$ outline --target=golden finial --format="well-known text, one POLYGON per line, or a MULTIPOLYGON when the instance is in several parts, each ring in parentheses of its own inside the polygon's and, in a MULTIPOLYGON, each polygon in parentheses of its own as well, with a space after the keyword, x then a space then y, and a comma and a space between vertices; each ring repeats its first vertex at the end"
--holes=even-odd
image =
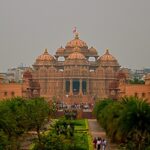
POLYGON ((75 35, 75 39, 79 39, 79 33, 76 32, 75 35))
POLYGON ((77 31, 77 27, 75 27, 73 28, 73 32, 75 35, 75 39, 79 39, 79 33, 77 31))
POLYGON ((48 53, 48 51, 46 47, 44 53, 48 53))
POLYGON ((106 48, 106 54, 109 54, 109 50, 110 49, 106 48))

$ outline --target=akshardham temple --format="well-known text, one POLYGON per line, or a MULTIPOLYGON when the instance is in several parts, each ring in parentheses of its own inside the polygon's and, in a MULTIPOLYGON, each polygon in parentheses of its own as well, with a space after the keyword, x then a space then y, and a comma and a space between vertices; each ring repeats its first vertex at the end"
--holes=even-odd
POLYGON ((50 102, 55 98, 55 100, 68 104, 81 103, 89 103, 94 104, 94 102, 98 97, 99 99, 108 98, 117 99, 126 96, 135 96, 146 99, 150 100, 150 75, 147 75, 145 79, 145 84, 140 85, 138 84, 131 84, 127 82, 127 78, 126 73, 123 72, 116 58, 110 54, 108 49, 105 50, 103 55, 99 55, 97 50, 93 47, 89 47, 84 41, 79 38, 79 34, 75 33, 74 39, 68 42, 65 47, 61 47, 57 49, 54 56, 50 55, 46 48, 41 55, 36 58, 32 68, 26 70, 23 75, 23 83, 4 83, 2 78, 0 75, 0 99, 3 99, 17 96, 29 98, 41 96, 50 102))
POLYGON ((117 74, 119 70, 120 66, 116 58, 110 54, 108 49, 106 49, 105 53, 100 57, 97 51, 94 47, 89 47, 84 41, 79 38, 79 34, 76 32, 74 39, 68 42, 64 48, 62 46, 58 48, 54 56, 50 55, 46 48, 42 55, 37 57, 33 65, 33 69, 24 73, 24 78, 23 95, 29 97, 37 95, 44 97, 50 100, 54 96, 58 99, 69 103, 80 102, 80 101, 89 102, 98 97, 101 98, 108 98, 112 92, 112 96, 116 96, 117 92, 116 86, 113 85, 118 81, 117 78, 117 74), (110 92, 111 89, 111 93, 110 92))

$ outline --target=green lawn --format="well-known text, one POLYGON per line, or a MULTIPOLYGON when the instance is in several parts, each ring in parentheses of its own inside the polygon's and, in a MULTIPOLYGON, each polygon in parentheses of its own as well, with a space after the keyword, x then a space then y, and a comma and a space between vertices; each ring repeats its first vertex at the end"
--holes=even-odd
POLYGON ((92 143, 92 139, 90 134, 89 133, 88 127, 88 123, 86 119, 81 119, 83 120, 74 120, 73 122, 75 126, 75 133, 74 140, 74 144, 78 146, 76 147, 80 147, 81 150, 92 150, 93 148, 92 143))

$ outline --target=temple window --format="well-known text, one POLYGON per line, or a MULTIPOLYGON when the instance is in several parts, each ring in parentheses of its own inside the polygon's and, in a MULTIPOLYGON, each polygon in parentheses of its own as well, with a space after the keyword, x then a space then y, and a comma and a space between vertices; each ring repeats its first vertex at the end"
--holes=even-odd
POLYGON ((15 92, 12 91, 11 94, 11 96, 15 96, 15 92))
POLYGON ((61 56, 58 58, 58 61, 65 61, 65 58, 61 56))
POLYGON ((96 61, 95 57, 89 57, 89 61, 93 61, 92 62, 96 61))
POLYGON ((60 73, 61 72, 65 71, 63 69, 59 69, 60 73))
POLYGON ((142 93, 142 97, 144 98, 145 97, 145 93, 142 93))
POLYGON ((66 81, 65 85, 66 84, 65 86, 66 88, 66 92, 69 93, 70 89, 70 81, 66 81))
POLYGON ((135 93, 134 96, 137 97, 138 97, 138 93, 135 93))
POLYGON ((6 95, 8 94, 5 90, 4 95, 4 96, 8 96, 6 95))
POLYGON ((95 70, 94 69, 90 69, 90 72, 94 72, 95 70))

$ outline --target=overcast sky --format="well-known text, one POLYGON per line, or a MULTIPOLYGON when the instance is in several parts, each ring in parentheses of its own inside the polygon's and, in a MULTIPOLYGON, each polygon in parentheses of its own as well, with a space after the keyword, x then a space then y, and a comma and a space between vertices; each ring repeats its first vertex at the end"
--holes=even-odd
POLYGON ((50 54, 54 55, 56 51, 62 44, 64 48, 67 42, 73 39, 73 35, 72 30, 74 26, 76 26, 80 35, 80 39, 84 40, 89 47, 94 46, 100 55, 104 53, 106 48, 109 48, 111 54, 117 58, 122 67, 137 68, 141 69, 144 67, 150 67, 150 0, 0 0, 0 72, 6 71, 9 68, 18 66, 22 63, 28 66, 32 66, 37 56, 43 53, 44 49, 47 48, 50 54))

